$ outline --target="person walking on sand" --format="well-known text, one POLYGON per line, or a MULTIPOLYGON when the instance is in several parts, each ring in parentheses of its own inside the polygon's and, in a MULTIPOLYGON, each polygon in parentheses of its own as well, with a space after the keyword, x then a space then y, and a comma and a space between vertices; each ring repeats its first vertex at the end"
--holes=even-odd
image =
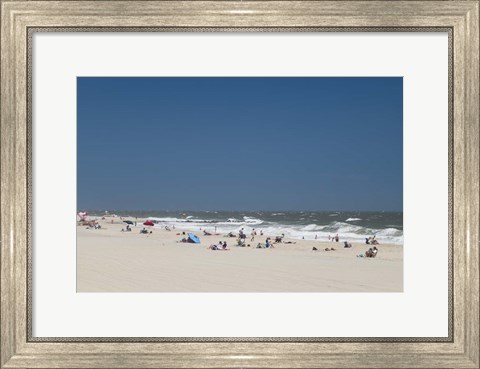
POLYGON ((255 241, 254 240, 254 238, 256 234, 255 230, 253 227, 251 234, 251 242, 255 241))

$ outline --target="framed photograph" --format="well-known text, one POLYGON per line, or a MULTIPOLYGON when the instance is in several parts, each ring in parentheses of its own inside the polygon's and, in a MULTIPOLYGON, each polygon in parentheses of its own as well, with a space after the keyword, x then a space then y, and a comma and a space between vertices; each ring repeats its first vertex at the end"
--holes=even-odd
POLYGON ((479 162, 479 1, 123 1, 1 1, 1 117, 0 125, 1 237, 0 368, 6 368, 392 368, 479 368, 479 162))

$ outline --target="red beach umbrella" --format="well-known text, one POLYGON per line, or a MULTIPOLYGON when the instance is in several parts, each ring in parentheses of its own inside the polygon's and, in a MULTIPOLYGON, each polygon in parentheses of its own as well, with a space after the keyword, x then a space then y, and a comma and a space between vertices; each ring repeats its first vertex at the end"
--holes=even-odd
POLYGON ((154 223, 150 221, 147 221, 143 223, 143 225, 150 226, 154 226, 154 223))

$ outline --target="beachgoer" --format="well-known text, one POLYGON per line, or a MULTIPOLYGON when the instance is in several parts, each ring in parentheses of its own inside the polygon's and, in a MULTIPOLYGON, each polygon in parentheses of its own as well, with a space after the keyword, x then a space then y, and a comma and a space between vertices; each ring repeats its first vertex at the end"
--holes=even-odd
POLYGON ((315 235, 315 240, 317 240, 317 235, 315 235))
POLYGON ((336 234, 335 239, 336 242, 339 242, 339 238, 338 234, 336 234))
POLYGON ((255 235, 255 230, 254 227, 251 233, 251 240, 253 243, 255 235))
POLYGON ((263 230, 261 230, 260 233, 261 236, 263 236, 263 230))
POLYGON ((228 242, 224 241, 222 246, 223 250, 227 250, 227 243, 228 242))

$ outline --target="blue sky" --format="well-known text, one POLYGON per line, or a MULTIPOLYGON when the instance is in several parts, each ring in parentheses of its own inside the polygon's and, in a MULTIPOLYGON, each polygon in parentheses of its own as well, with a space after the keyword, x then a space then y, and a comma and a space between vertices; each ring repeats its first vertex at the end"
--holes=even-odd
POLYGON ((108 77, 78 77, 77 83, 77 209, 156 210, 306 210, 401 211, 403 207, 403 81, 401 77, 383 78, 324 78, 314 77, 242 78, 150 77, 146 78, 108 77))

